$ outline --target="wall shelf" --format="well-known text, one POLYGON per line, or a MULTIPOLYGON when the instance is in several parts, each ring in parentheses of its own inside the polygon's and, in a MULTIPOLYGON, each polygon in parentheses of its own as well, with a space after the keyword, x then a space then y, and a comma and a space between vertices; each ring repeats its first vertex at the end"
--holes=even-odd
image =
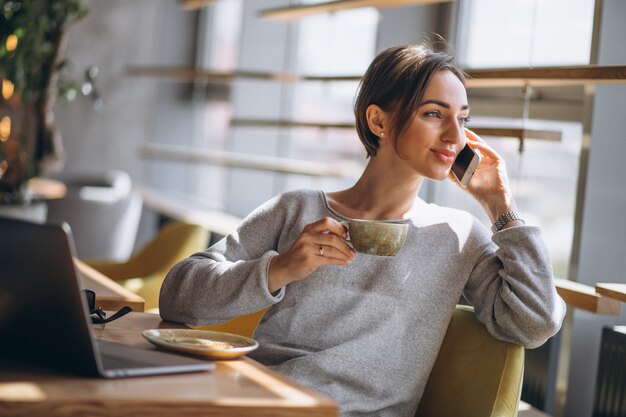
MULTIPOLYGON (((508 137, 522 139, 533 139, 553 141, 560 141, 562 135, 560 131, 555 131, 521 128, 515 127, 511 128, 501 127, 472 127, 469 128, 480 136, 501 137, 508 137)), ((233 119, 230 126, 239 127, 261 127, 284 128, 308 128, 331 129, 355 129, 355 123, 331 123, 309 122, 300 122, 284 120, 269 120, 247 119, 233 119)))
POLYGON ((537 86, 552 86, 598 84, 605 84, 626 83, 626 66, 565 66, 553 67, 519 68, 479 69, 465 69, 470 78, 467 83, 469 88, 498 87, 522 87, 526 85, 537 86))
MULTIPOLYGON (((626 66, 562 66, 558 67, 482 69, 468 69, 464 70, 470 77, 467 81, 467 88, 522 87, 526 85, 537 86, 558 86, 596 84, 619 84, 626 83, 626 66)), ((184 67, 150 66, 132 65, 127 68, 127 74, 134 76, 143 76, 188 82, 201 81, 220 84, 228 84, 237 79, 250 79, 289 82, 316 81, 334 82, 349 81, 360 81, 362 75, 344 75, 326 76, 304 75, 285 73, 275 73, 255 71, 215 71, 184 67)))
POLYGON ((126 71, 127 75, 138 76, 153 77, 167 80, 189 82, 200 81, 218 84, 229 84, 238 79, 248 79, 292 82, 301 80, 304 78, 295 75, 284 73, 275 73, 248 71, 215 71, 198 69, 191 67, 151 66, 132 65, 127 67, 126 71))
POLYGON ((339 164, 325 163, 267 156, 215 150, 201 150, 195 148, 171 145, 151 144, 144 144, 141 153, 144 158, 192 163, 209 164, 282 173, 305 175, 317 177, 345 177, 350 176, 355 177, 359 175, 362 168, 344 160, 339 164))
POLYGON ((326 13, 331 13, 344 10, 369 7, 383 8, 403 6, 411 6, 432 4, 448 2, 453 0, 338 0, 322 3, 304 4, 295 6, 283 7, 263 10, 258 14, 264 18, 283 20, 295 20, 312 15, 326 13))
POLYGON ((217 0, 179 0, 179 4, 181 9, 188 11, 196 10, 210 5, 214 3, 217 0))
POLYGON ((522 139, 532 139, 548 141, 561 141, 562 137, 562 132, 558 131, 545 130, 522 128, 487 127, 476 127, 470 126, 469 129, 470 129, 480 136, 499 137, 508 137, 522 139))
POLYGON ((309 128, 332 129, 355 129, 355 123, 331 123, 313 122, 297 121, 283 120, 249 119, 233 119, 231 122, 231 126, 240 127, 260 127, 283 128, 309 128))

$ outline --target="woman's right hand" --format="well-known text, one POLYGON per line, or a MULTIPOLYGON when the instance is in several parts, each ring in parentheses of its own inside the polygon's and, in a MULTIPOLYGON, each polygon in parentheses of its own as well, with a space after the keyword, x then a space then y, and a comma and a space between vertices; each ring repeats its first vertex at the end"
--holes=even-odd
POLYGON ((274 292, 292 282, 304 279, 322 265, 346 265, 352 260, 356 253, 341 239, 346 237, 346 230, 340 222, 330 217, 325 217, 304 227, 303 231, 290 248, 284 252, 272 258, 269 268, 268 287, 270 292, 274 292))
MULTIPOLYGON (((482 158, 470 182, 464 190, 472 195, 481 205, 485 210, 493 223, 499 216, 509 211, 517 209, 511 190, 508 176, 504 159, 481 138, 477 134, 466 128, 465 131, 467 142, 482 158)), ((450 171, 449 177, 460 187, 459 182, 450 171)))

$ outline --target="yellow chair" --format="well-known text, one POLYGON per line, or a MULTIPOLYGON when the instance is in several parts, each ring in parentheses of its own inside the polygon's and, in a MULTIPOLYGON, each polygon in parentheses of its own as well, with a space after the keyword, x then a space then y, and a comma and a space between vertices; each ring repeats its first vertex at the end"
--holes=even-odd
POLYGON ((145 311, 154 312, 158 311, 158 299, 161 286, 167 272, 179 261, 196 252, 206 249, 209 239, 209 233, 203 226, 177 221, 172 221, 164 226, 150 242, 125 262, 116 262, 85 260, 86 263, 115 281, 119 281, 122 285, 145 299, 145 311))
POLYGON ((245 315, 240 316, 226 322, 214 325, 204 326, 189 325, 194 329, 217 331, 236 334, 251 338, 267 309, 263 309, 263 310, 245 315))
POLYGON ((520 346, 494 339, 477 319, 471 307, 457 306, 450 323, 433 369, 429 377, 416 417, 444 417, 448 416, 479 417, 517 417, 521 392, 524 366, 524 349, 520 346))
MULTIPOLYGON (((477 319, 471 307, 458 305, 455 311, 449 325, 433 369, 430 375, 417 412, 415 417, 517 417, 521 392, 524 366, 524 349, 520 346, 495 339, 477 319)), ((238 317, 230 321, 212 326, 201 326, 193 328, 227 332, 251 337, 266 309, 258 312, 238 317)))

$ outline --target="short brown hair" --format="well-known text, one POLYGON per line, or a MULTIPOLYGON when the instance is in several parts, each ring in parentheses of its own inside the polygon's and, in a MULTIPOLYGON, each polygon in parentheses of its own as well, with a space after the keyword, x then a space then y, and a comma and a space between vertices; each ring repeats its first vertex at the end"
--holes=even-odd
POLYGON ((393 141, 395 147, 396 140, 415 113, 432 78, 438 71, 449 70, 454 74, 465 84, 466 75, 454 62, 454 58, 446 52, 436 51, 426 45, 404 45, 389 48, 378 54, 370 65, 360 83, 354 107, 357 132, 366 149, 368 158, 375 156, 379 147, 379 138, 371 131, 367 122, 366 111, 369 105, 374 104, 380 107, 384 111, 391 114, 391 124, 388 132, 393 141))

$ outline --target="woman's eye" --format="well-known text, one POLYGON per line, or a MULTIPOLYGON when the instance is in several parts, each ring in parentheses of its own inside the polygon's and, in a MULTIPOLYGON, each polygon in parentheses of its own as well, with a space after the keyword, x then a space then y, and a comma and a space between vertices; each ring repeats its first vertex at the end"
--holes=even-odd
POLYGON ((462 126, 466 126, 471 120, 472 119, 468 116, 469 117, 460 118, 459 120, 462 126))
POLYGON ((430 112, 426 112, 425 114, 427 117, 440 118, 440 115, 438 111, 428 111, 430 112))

